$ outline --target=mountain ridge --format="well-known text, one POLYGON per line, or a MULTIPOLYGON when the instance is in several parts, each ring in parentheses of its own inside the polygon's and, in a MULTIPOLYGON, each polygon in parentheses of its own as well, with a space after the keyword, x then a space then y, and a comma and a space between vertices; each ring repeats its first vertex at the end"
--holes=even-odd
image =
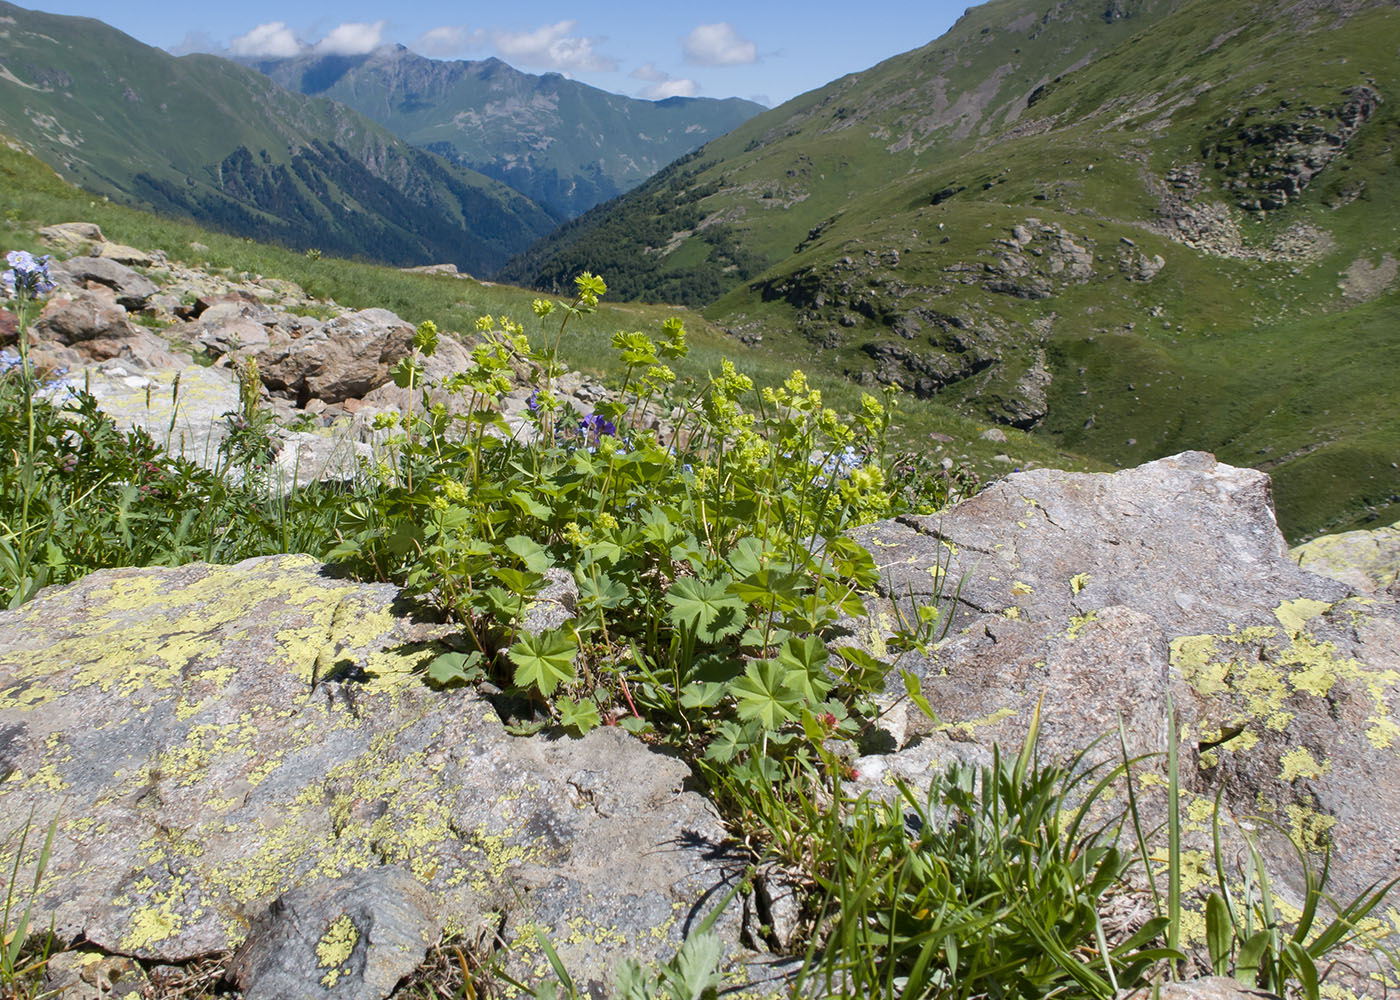
POLYGON ((493 271, 510 254, 553 227, 557 218, 506 186, 411 146, 347 107, 291 93, 249 68, 209 55, 174 56, 134 40, 100 21, 47 14, 0 2, 7 29, 0 39, 0 130, 25 144, 62 173, 96 193, 297 248, 369 256, 402 265, 450 261, 478 273, 493 271))
POLYGON ((291 90, 341 101, 412 143, 508 184, 562 218, 574 216, 635 186, 676 158, 750 118, 762 106, 737 98, 720 99, 679 97, 650 101, 608 92, 554 73, 527 74, 494 57, 479 61, 430 59, 394 43, 360 55, 329 55, 312 52, 286 59, 239 59, 291 90))

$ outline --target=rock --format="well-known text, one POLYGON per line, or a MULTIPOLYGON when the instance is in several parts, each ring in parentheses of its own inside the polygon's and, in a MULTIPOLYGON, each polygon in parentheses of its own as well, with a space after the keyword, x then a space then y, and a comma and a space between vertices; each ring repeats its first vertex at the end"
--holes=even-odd
POLYGON ((1177 982, 1164 982, 1157 988, 1149 987, 1134 991, 1124 991, 1119 994, 1119 1000, 1281 1000, 1275 994, 1245 985, 1234 979, 1222 976, 1177 982))
POLYGON ((155 258, 149 254, 130 246, 104 241, 93 248, 90 255, 111 260, 121 264, 149 267, 156 263, 155 258))
POLYGON ((271 340, 266 326, 257 320, 237 315, 225 317, 221 316, 209 317, 207 313, 200 323, 193 343, 215 355, 242 353, 256 354, 270 346, 271 340))
MULTIPOLYGON (((237 947, 248 938, 253 919, 290 891, 393 866, 410 874, 433 900, 435 918, 466 935, 502 933, 511 974, 533 978, 549 971, 534 943, 535 927, 545 930, 582 987, 609 982, 617 959, 669 957, 686 931, 743 871, 723 846, 726 834, 710 802, 691 790, 689 768, 616 728, 600 728, 581 739, 509 736, 488 701, 467 688, 432 690, 421 674, 451 628, 408 613, 396 587, 336 579, 307 556, 276 556, 228 566, 103 570, 0 616, 0 814, 60 822, 34 922, 53 922, 57 936, 149 961, 176 962, 237 947)), ((732 956, 739 956, 737 904, 716 925, 732 956)))
POLYGON ((66 347, 96 340, 119 341, 134 335, 125 310, 116 301, 114 294, 109 291, 78 290, 70 294, 56 295, 49 298, 34 326, 41 339, 54 340, 66 347))
POLYGON ((313 396, 331 404, 362 396, 389 381, 389 368, 411 351, 414 328, 385 309, 370 309, 337 317, 310 333, 287 345, 268 349, 259 354, 260 374, 270 391, 296 401, 301 407, 313 396))
POLYGON ((313 431, 278 430, 278 436, 281 446, 276 455, 274 467, 270 474, 274 487, 281 489, 293 483, 303 486, 316 481, 353 479, 361 467, 362 460, 371 460, 374 456, 373 448, 367 443, 354 440, 350 428, 342 427, 313 431))
POLYGON ((1400 596, 1397 582, 1400 578, 1400 522, 1390 526, 1369 530, 1361 530, 1321 537, 1293 548, 1289 556, 1303 569, 1341 582, 1357 594, 1368 595, 1387 590, 1400 596))
POLYGON ((339 879, 320 878, 281 895, 255 925, 229 965, 229 977, 240 987, 246 1000, 280 1000, 297 997, 331 996, 345 1000, 380 1000, 419 965, 440 934, 436 903, 423 886, 403 869, 390 866, 358 872, 339 879))
POLYGON ((159 288, 153 281, 124 265, 108 258, 77 256, 64 261, 53 262, 50 269, 53 276, 66 275, 77 288, 90 281, 109 288, 115 293, 117 303, 129 311, 137 311, 143 308, 152 295, 158 292, 159 288))
POLYGON ((118 359, 88 369, 74 378, 80 385, 85 379, 100 408, 122 429, 143 428, 157 444, 167 448, 171 453, 211 467, 218 459, 218 445, 228 430, 222 415, 239 408, 239 392, 228 371, 191 365, 181 370, 158 369, 145 372, 118 359))
POLYGON ((415 273, 433 275, 446 275, 464 277, 469 277, 464 274, 460 274, 456 265, 451 263, 440 263, 442 264, 423 265, 399 269, 408 273, 415 273))
MULTIPOLYGON (((1349 599, 1344 585, 1298 569, 1275 524, 1267 475, 1219 464, 1203 453, 1186 453, 1111 475, 1085 475, 1039 470, 1015 474, 936 517, 909 517, 866 527, 856 534, 877 555, 886 594, 912 620, 910 601, 937 602, 952 628, 927 656, 907 654, 899 664, 919 676, 940 725, 911 717, 908 735, 923 741, 902 752, 861 763, 861 775, 924 774, 944 760, 986 760, 992 743, 1019 747, 1034 707, 1043 702, 1042 753, 1065 759, 1098 734, 1115 732, 1121 714, 1132 753, 1165 751, 1165 701, 1170 695, 1183 724, 1182 780, 1207 802, 1221 789, 1227 807, 1271 817, 1310 848, 1331 844, 1333 891, 1349 898, 1377 878, 1390 878, 1400 863, 1400 837, 1392 818, 1400 812, 1400 603, 1393 598, 1368 604, 1349 599)), ((1262 827, 1258 835, 1273 869, 1285 882, 1300 872, 1282 836, 1262 827)), ((879 613, 854 632, 878 650, 882 639, 879 613)), ((1092 760, 1116 758, 1116 738, 1090 755, 1092 760)))
POLYGON ((43 980, 46 995, 61 996, 68 1000, 137 1000, 150 994, 146 992, 149 982, 140 964, 124 956, 111 956, 86 949, 60 952, 51 956, 45 966, 43 980))
POLYGON ((999 443, 1004 443, 1007 439, 1005 432, 999 428, 990 428, 979 434, 982 440, 999 443))
POLYGON ((48 348, 55 344, 70 348, 70 352, 55 352, 67 364, 80 364, 120 359, 130 366, 150 370, 176 370, 191 364, 189 356, 170 351, 168 343, 148 330, 131 324, 124 309, 116 303, 113 292, 102 285, 94 290, 83 290, 67 295, 54 296, 47 303, 33 329, 39 335, 41 348, 48 348))
POLYGON ((84 222, 72 222, 43 227, 38 231, 41 237, 61 251, 72 254, 87 253, 93 245, 106 242, 101 230, 96 224, 84 222))

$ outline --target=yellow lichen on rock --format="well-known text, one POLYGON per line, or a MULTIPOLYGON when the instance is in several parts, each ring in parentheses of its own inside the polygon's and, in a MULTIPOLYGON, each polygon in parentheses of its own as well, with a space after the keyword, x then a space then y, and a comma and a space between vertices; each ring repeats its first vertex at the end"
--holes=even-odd
POLYGON ((1279 775, 1279 781, 1290 782, 1299 778, 1314 778, 1319 777, 1331 768, 1330 762, 1318 763, 1306 747, 1296 747, 1281 756, 1282 769, 1279 775))
POLYGON ((1289 635, 1295 635, 1304 629, 1308 621, 1328 611, 1333 605, 1328 602, 1303 598, 1299 598, 1281 603, 1275 610, 1275 616, 1289 635))
POLYGON ((344 967, 350 958, 360 937, 359 930, 348 915, 343 914, 330 923, 316 944, 315 951, 319 968, 327 970, 319 982, 328 989, 333 988, 341 977, 349 974, 349 969, 344 967))

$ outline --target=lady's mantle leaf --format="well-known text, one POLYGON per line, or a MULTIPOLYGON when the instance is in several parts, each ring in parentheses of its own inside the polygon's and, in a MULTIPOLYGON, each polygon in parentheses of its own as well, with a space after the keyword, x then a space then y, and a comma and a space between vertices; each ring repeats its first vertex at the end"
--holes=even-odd
POLYGON ((740 599, 728 592, 728 580, 704 583, 695 578, 687 577, 675 581, 667 592, 665 600, 671 607, 670 620, 676 628, 692 628, 696 636, 707 643, 739 631, 745 623, 744 604, 740 599))
POLYGON ((515 664, 514 683, 521 688, 535 687, 546 697, 551 696, 560 683, 572 683, 576 678, 572 663, 579 650, 575 639, 562 629, 555 629, 536 635, 526 635, 509 649, 509 655, 515 664))

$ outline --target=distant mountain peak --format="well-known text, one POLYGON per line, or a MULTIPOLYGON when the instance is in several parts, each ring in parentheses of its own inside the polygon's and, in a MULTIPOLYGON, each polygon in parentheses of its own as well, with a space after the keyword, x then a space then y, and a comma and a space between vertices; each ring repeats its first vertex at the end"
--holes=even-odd
POLYGON ((493 57, 478 61, 430 59, 402 46, 384 46, 365 56, 345 57, 305 53, 285 60, 255 60, 250 64, 286 88, 343 102, 409 141, 508 184, 562 218, 575 216, 634 187, 675 159, 734 128, 764 109, 758 104, 737 99, 675 98, 654 102, 607 92, 556 73, 529 74, 493 57))

